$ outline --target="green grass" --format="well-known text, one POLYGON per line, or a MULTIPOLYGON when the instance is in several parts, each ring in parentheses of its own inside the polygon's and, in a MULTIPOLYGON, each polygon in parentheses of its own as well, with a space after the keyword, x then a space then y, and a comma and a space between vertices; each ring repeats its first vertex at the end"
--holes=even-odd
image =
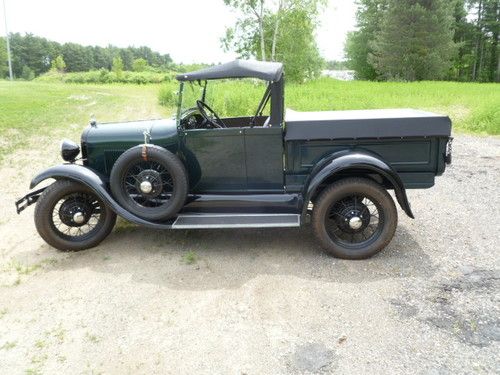
POLYGON ((190 265, 196 263, 198 259, 198 255, 193 251, 188 251, 187 253, 182 256, 182 261, 186 264, 190 265))
POLYGON ((337 81, 330 79, 322 79, 305 85, 302 91, 300 86, 292 86, 287 95, 287 105, 296 110, 330 110, 392 108, 414 108, 432 111, 448 115, 452 118, 455 130, 477 133, 490 134, 500 134, 500 84, 463 83, 453 82, 416 82, 412 83, 392 82, 367 82, 361 81, 347 82, 337 81))
POLYGON ((56 131, 59 136, 71 136, 78 140, 82 130, 93 114, 100 122, 113 121, 118 121, 165 116, 169 112, 164 108, 160 108, 157 97, 159 89, 159 85, 85 85, 54 83, 26 82, 9 82, 0 80, 0 161, 8 153, 27 146, 35 139, 53 136, 56 131))
POLYGON ((0 345, 0 350, 9 350, 14 348, 15 346, 16 348, 17 342, 15 341, 11 342, 7 341, 1 347, 0 345))
MULTIPOLYGON (((393 82, 340 81, 328 78, 323 78, 303 84, 287 84, 285 91, 285 107, 300 111, 340 110, 388 108, 413 108, 431 111, 448 115, 452 118, 455 131, 483 134, 500 134, 500 84, 444 82, 415 82, 411 83, 393 82)), ((221 116, 244 115, 252 115, 263 93, 263 88, 253 83, 240 81, 210 82, 208 87, 213 86, 207 96, 210 104, 221 116)), ((163 85, 160 95, 160 103, 173 107, 175 98, 172 94, 177 88, 173 82, 163 85)), ((189 88, 187 97, 199 95, 199 88, 193 90, 189 88)))

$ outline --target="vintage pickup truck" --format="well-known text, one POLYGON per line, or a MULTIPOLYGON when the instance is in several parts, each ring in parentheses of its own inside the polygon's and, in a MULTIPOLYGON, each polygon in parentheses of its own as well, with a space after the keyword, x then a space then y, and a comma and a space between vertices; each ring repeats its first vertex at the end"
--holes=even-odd
POLYGON ((18 213, 36 201, 35 225, 42 238, 53 247, 63 250, 81 250, 98 245, 111 231, 118 215, 130 222, 156 229, 249 228, 298 227, 310 224, 324 249, 335 256, 348 259, 363 259, 376 254, 391 241, 397 227, 397 209, 388 190, 392 190, 399 205, 409 217, 414 218, 405 189, 430 188, 451 160, 451 122, 449 117, 412 109, 399 109, 311 112, 285 111, 283 67, 281 63, 236 60, 232 62, 177 76, 180 85, 177 114, 174 119, 101 124, 92 121, 82 134, 81 147, 72 141, 63 141, 60 154, 66 163, 49 168, 33 178, 30 188, 34 190, 43 180, 56 179, 52 184, 32 192, 15 202, 18 213), (209 81, 243 78, 266 81, 263 96, 253 116, 220 118, 207 95, 209 81), (190 102, 183 95, 188 87, 198 86, 199 98, 190 102))

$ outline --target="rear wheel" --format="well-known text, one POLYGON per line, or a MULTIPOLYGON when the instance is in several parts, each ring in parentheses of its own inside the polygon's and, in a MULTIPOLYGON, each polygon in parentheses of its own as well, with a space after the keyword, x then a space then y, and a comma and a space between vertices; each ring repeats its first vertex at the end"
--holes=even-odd
POLYGON ((365 259, 372 256, 382 250, 391 240, 395 232, 397 224, 397 212, 394 202, 385 189, 378 184, 370 180, 361 178, 348 178, 337 182, 324 190, 318 198, 314 206, 312 223, 316 235, 327 252, 337 257, 345 259, 365 259))
POLYGON ((96 246, 109 235, 116 222, 116 214, 108 207, 88 188, 81 184, 66 180, 59 180, 46 188, 38 200, 35 210, 35 226, 41 237, 50 245, 60 250, 71 251, 77 251, 86 249, 96 246))

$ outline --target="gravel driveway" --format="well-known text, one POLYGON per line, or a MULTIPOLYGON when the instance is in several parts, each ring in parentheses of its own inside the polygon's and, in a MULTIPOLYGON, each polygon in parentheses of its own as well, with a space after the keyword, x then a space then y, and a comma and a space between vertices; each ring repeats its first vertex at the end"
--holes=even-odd
POLYGON ((342 261, 321 253, 310 229, 169 231, 159 232, 120 223, 110 237, 97 248, 79 253, 61 253, 45 245, 35 232, 32 206, 19 216, 13 210, 13 199, 25 193, 32 173, 57 161, 57 144, 46 138, 32 151, 24 151, 9 157, 1 168, 0 268, 0 374, 100 374, 296 374, 325 373, 354 374, 463 374, 500 372, 500 268, 499 263, 500 205, 500 138, 482 138, 458 135, 454 144, 454 163, 432 189, 408 192, 417 220, 411 220, 399 209, 400 223, 394 239, 385 251, 367 261, 342 261))

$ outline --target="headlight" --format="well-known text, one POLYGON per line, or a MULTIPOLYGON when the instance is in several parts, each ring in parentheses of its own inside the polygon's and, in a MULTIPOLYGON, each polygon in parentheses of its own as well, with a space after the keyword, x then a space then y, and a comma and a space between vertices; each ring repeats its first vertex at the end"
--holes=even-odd
POLYGON ((68 162, 74 162, 76 158, 80 152, 80 148, 79 145, 72 141, 68 140, 63 140, 61 143, 61 155, 62 159, 68 162))

